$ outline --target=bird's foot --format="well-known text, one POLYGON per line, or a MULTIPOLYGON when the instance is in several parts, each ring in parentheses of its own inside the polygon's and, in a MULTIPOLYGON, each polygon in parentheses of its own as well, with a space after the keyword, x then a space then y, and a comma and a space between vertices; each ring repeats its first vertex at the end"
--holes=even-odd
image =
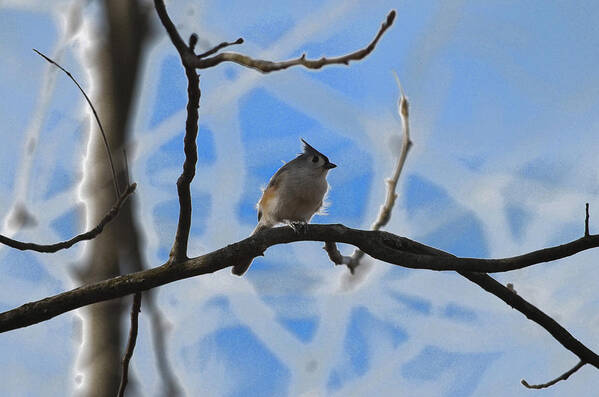
POLYGON ((308 223, 304 221, 291 221, 287 224, 298 234, 307 232, 308 228, 308 223))

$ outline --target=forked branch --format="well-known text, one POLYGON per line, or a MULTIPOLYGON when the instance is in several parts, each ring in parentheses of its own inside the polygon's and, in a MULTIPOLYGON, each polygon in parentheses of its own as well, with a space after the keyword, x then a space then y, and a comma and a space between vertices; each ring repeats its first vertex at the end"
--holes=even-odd
POLYGON ((283 70, 293 66, 302 66, 311 69, 319 69, 324 66, 338 64, 349 65, 349 61, 357 61, 362 59, 369 55, 375 48, 380 39, 389 27, 393 24, 396 14, 396 10, 391 10, 374 38, 366 47, 351 53, 342 56, 329 58, 323 57, 316 59, 306 59, 306 53, 295 59, 277 62, 266 60, 255 59, 243 54, 228 52, 221 53, 209 58, 197 57, 189 60, 189 64, 194 67, 200 69, 210 68, 224 62, 232 62, 246 67, 251 68, 263 73, 269 73, 275 71, 283 70))

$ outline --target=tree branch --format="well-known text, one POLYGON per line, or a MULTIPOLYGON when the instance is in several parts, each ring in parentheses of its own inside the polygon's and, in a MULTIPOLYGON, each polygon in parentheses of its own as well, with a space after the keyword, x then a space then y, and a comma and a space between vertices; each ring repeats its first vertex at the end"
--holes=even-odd
MULTIPOLYGON (((403 134, 402 139, 402 144, 395 168, 391 177, 386 180, 387 186, 387 192, 385 202, 381 206, 377 217, 371 226, 371 230, 379 230, 389 222, 397 195, 396 190, 397 184, 405 163, 409 151, 412 146, 412 142, 410 138, 409 109, 409 103, 403 91, 397 74, 393 72, 400 92, 400 97, 398 100, 398 113, 401 117, 403 134)), ((361 259, 364 255, 363 251, 356 248, 351 256, 342 256, 334 243, 329 242, 325 244, 324 248, 328 253, 332 261, 336 264, 346 265, 353 275, 355 270, 360 264, 361 259)))
MULTIPOLYGON (((599 246, 599 235, 593 235, 559 246, 533 252, 516 257, 503 259, 487 259, 459 258, 440 250, 382 231, 365 231, 348 228, 342 225, 326 225, 312 224, 305 233, 298 234, 289 227, 280 227, 264 230, 245 239, 204 255, 187 260, 174 267, 167 263, 159 267, 122 276, 83 286, 64 293, 26 304, 14 309, 0 314, 0 332, 6 331, 38 323, 63 313, 91 304, 124 296, 140 291, 146 290, 186 278, 214 272, 236 264, 241 260, 260 255, 270 246, 298 241, 334 241, 352 244, 374 258, 405 267, 436 270, 481 271, 488 271, 498 263, 497 271, 503 271, 507 267, 514 269, 545 261, 547 253, 551 253, 553 259, 559 259, 587 249, 599 246), (530 260, 535 257, 536 262, 530 260)), ((536 308, 485 274, 468 273, 465 277, 498 296, 507 303, 528 315, 535 315, 536 308)), ((584 359, 587 362, 599 365, 599 360, 584 359)))
POLYGON ((161 22, 168 34, 171 41, 179 53, 191 52, 179 34, 175 26, 170 18, 168 14, 163 0, 154 0, 155 8, 161 22))
POLYGON ((132 357, 136 342, 138 331, 138 320, 141 304, 141 292, 135 292, 131 310, 130 321, 131 325, 128 342, 125 354, 122 361, 122 375, 119 387, 118 394, 119 397, 123 397, 128 381, 128 377, 129 363, 132 357))
POLYGON ((42 53, 36 49, 32 50, 42 57, 48 62, 56 66, 68 76, 75 84, 83 95, 91 109, 97 123, 102 136, 107 154, 108 159, 112 174, 116 197, 117 201, 119 199, 120 193, 117 181, 117 177, 114 165, 110 148, 108 143, 107 138, 101 123, 97 112, 91 101, 83 89, 78 82, 72 75, 72 74, 65 69, 60 65, 53 60, 42 53))
POLYGON ((589 236, 590 235, 589 230, 589 203, 586 203, 585 208, 585 237, 589 236))
POLYGON ((104 227, 114 219, 118 214, 120 209, 128 198, 136 189, 136 185, 134 182, 126 189, 115 204, 106 214, 101 220, 96 227, 87 232, 77 235, 69 240, 47 245, 23 242, 12 239, 0 234, 0 243, 21 250, 31 250, 44 253, 53 253, 63 249, 67 249, 81 241, 90 240, 102 233, 104 227))
POLYGON ((567 380, 570 376, 576 372, 586 364, 585 362, 581 361, 569 370, 562 374, 556 378, 546 383, 542 384, 538 384, 530 385, 526 380, 522 379, 521 384, 530 389, 540 389, 547 388, 563 380, 567 380))
POLYGON ((199 58, 204 58, 213 54, 214 54, 222 49, 227 47, 229 46, 242 44, 244 42, 243 38, 239 37, 236 41, 232 42, 223 42, 219 44, 211 49, 205 52, 198 55, 196 56, 199 58))
MULTIPOLYGON (((160 19, 179 55, 183 64, 188 82, 187 90, 188 96, 186 126, 184 140, 184 149, 185 157, 182 173, 176 182, 180 208, 176 235, 169 256, 169 262, 172 264, 181 262, 187 259, 187 251, 189 234, 191 225, 192 207, 190 185, 195 175, 195 167, 197 160, 197 149, 196 142, 199 116, 198 112, 201 93, 199 85, 199 78, 194 67, 188 65, 186 61, 190 54, 194 54, 193 49, 197 42, 197 36, 192 35, 187 46, 183 41, 169 17, 162 0, 155 0, 155 7, 160 19)), ((217 45, 215 51, 219 50, 217 45)))
POLYGON ((306 53, 298 58, 286 61, 276 62, 265 60, 254 59, 248 56, 242 54, 229 52, 222 53, 210 58, 195 57, 189 60, 189 65, 199 69, 203 69, 212 67, 224 62, 231 62, 266 73, 282 70, 294 66, 300 65, 310 69, 319 69, 326 65, 339 64, 348 65, 350 61, 355 61, 363 59, 371 53, 375 48, 379 40, 385 32, 393 23, 396 14, 395 10, 391 10, 382 24, 374 39, 365 47, 352 53, 337 57, 329 58, 324 57, 314 60, 306 59, 306 53))

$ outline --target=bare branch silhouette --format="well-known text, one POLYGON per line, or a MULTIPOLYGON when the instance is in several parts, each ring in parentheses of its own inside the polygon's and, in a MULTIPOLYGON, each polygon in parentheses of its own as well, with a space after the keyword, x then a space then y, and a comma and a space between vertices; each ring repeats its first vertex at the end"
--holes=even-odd
POLYGON ((115 204, 106 214, 94 228, 84 233, 77 235, 69 240, 47 245, 34 243, 23 242, 12 239, 3 235, 0 235, 0 243, 21 250, 31 250, 44 253, 53 253, 63 249, 67 249, 79 242, 93 239, 103 231, 105 226, 109 223, 118 215, 119 211, 128 198, 135 190, 137 185, 133 183, 126 189, 115 204))
MULTIPOLYGON (((445 261, 444 270, 457 270, 460 274, 496 296, 548 331, 557 341, 584 361, 599 369, 599 356, 579 341, 557 322, 521 297, 486 274, 477 272, 472 266, 476 263, 483 266, 503 261, 521 265, 528 263, 530 258, 544 258, 542 252, 552 252, 554 258, 570 256, 572 251, 569 245, 573 244, 579 248, 578 241, 534 252, 517 257, 497 260, 465 258, 458 258, 446 252, 382 231, 366 231, 351 229, 341 225, 320 225, 316 224, 300 235, 289 227, 280 227, 264 230, 243 240, 199 257, 190 259, 173 266, 169 262, 159 267, 106 280, 80 287, 67 292, 23 305, 17 308, 0 314, 0 332, 28 326, 51 318, 71 310, 91 304, 116 298, 157 287, 174 281, 216 271, 238 263, 242 259, 261 255, 269 246, 297 241, 337 241, 355 245, 372 257, 410 268, 418 268, 414 263, 401 256, 394 258, 390 251, 401 252, 419 261, 420 268, 434 269, 437 261, 445 261), (466 265, 469 271, 462 271, 459 264, 466 265)), ((599 234, 581 238, 594 246, 599 246, 599 234)))
POLYGON ((572 368, 551 381, 541 384, 536 384, 530 385, 526 380, 522 379, 521 384, 530 389, 540 389, 547 388, 563 380, 567 380, 570 376, 576 372, 586 364, 585 362, 581 361, 572 368))
POLYGON ((138 331, 138 319, 141 306, 141 300, 142 296, 141 292, 135 292, 131 309, 130 320, 131 326, 126 351, 122 361, 122 375, 119 387, 118 394, 119 397, 123 397, 127 386, 128 380, 129 363, 132 357, 136 342, 138 331))
POLYGON ((185 45, 167 13, 162 0, 155 0, 155 7, 162 23, 178 52, 183 64, 188 83, 187 89, 188 101, 186 108, 187 113, 184 140, 184 148, 185 158, 182 172, 177 181, 177 188, 180 209, 176 233, 169 257, 170 263, 179 263, 186 259, 189 235, 191 225, 192 205, 190 185, 195 175, 195 167, 198 155, 196 141, 198 132, 199 106, 201 93, 199 85, 199 77, 195 69, 186 63, 186 54, 192 53, 197 41, 196 34, 190 36, 189 45, 185 45))
POLYGON ((586 203, 585 208, 585 237, 589 236, 590 235, 589 230, 589 203, 586 203))

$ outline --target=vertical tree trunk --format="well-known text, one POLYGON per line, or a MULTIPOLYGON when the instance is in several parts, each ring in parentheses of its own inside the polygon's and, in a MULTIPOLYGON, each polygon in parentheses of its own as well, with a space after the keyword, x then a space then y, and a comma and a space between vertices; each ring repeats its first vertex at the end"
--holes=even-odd
MULTIPOLYGON (((135 88, 147 23, 147 13, 142 10, 138 1, 104 0, 104 20, 88 30, 88 41, 82 49, 81 58, 89 74, 92 88, 90 95, 102 122, 113 157, 119 186, 122 191, 127 184, 122 151, 129 139, 128 124, 132 115, 135 88)), ((84 396, 116 396, 120 380, 120 361, 126 343, 122 327, 131 299, 111 301, 90 306, 80 311, 82 319, 82 340, 77 361, 78 383, 77 394, 84 396)), ((138 236, 132 216, 131 200, 122 209, 119 215, 99 237, 87 243, 84 256, 76 275, 76 282, 82 284, 109 278, 130 270, 140 265, 138 236)), ((90 120, 87 152, 84 160, 81 196, 86 208, 86 221, 89 226, 95 224, 115 202, 115 191, 104 143, 95 121, 90 120)))

